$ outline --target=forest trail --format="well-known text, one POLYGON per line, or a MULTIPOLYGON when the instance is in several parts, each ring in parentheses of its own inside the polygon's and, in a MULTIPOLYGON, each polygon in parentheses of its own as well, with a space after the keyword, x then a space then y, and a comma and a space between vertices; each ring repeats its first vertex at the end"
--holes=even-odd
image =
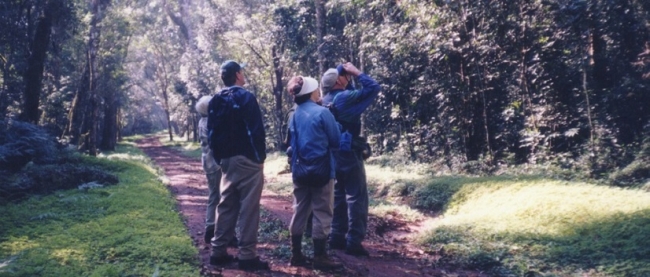
MULTIPOLYGON (((347 255, 339 250, 329 250, 335 259, 340 261, 346 266, 343 270, 331 272, 314 271, 306 268, 289 266, 288 255, 278 255, 276 250, 283 246, 289 245, 289 241, 282 241, 261 238, 258 244, 258 252, 262 259, 270 262, 271 271, 263 271, 249 272, 238 270, 235 263, 222 269, 209 265, 210 247, 203 240, 205 213, 208 192, 207 183, 200 160, 185 156, 170 148, 162 146, 157 137, 153 136, 136 141, 137 145, 153 160, 156 165, 164 170, 168 187, 177 201, 177 208, 181 215, 195 246, 199 249, 202 276, 375 276, 379 277, 426 276, 487 276, 477 272, 439 268, 434 268, 433 263, 439 257, 425 252, 409 243, 409 235, 421 226, 410 226, 396 219, 379 218, 371 216, 369 220, 368 235, 364 245, 370 251, 370 257, 359 258, 347 255)), ((269 212, 273 218, 280 220, 287 229, 293 212, 291 200, 291 195, 279 195, 264 189, 261 201, 263 208, 269 212)), ((282 178, 290 178, 289 174, 273 176, 265 176, 265 184, 276 182, 282 178)), ((228 249, 230 255, 236 255, 236 249, 228 249)))

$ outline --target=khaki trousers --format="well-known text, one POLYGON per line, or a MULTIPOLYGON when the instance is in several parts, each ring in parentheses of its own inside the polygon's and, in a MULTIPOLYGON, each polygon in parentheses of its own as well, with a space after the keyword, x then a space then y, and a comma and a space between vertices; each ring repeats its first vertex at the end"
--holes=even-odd
POLYGON ((306 226, 309 215, 313 212, 312 239, 326 239, 330 233, 333 213, 333 196, 334 178, 328 184, 320 188, 316 188, 303 185, 303 186, 294 185, 293 196, 294 194, 294 206, 293 204, 294 213, 290 225, 290 232, 291 236, 301 236, 306 226))
POLYGON ((232 239, 235 233, 235 226, 240 230, 239 249, 238 258, 241 260, 248 260, 257 257, 257 252, 256 248, 259 223, 260 217, 260 200, 263 188, 264 177, 263 176, 263 166, 243 156, 235 156, 230 158, 222 159, 221 163, 222 175, 220 188, 221 194, 221 198, 217 208, 215 232, 215 238, 212 242, 212 256, 217 257, 221 257, 227 255, 227 245, 232 239))

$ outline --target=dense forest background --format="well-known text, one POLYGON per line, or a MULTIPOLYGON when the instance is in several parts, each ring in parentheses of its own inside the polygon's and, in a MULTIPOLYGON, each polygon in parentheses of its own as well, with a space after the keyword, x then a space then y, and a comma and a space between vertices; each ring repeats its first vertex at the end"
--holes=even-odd
POLYGON ((167 130, 170 140, 196 140, 197 115, 192 107, 199 97, 215 93, 222 86, 218 67, 227 58, 247 62, 246 75, 249 89, 257 94, 266 122, 268 148, 279 149, 286 112, 292 104, 283 87, 291 76, 298 75, 316 76, 343 61, 350 61, 382 84, 383 92, 364 117, 364 131, 372 143, 375 155, 391 154, 392 159, 430 163, 456 171, 489 172, 509 166, 548 165, 581 172, 588 178, 628 176, 613 180, 620 186, 650 177, 650 0, 516 0, 512 1, 342 0, 293 1, 289 0, 3 0, 0 11, 0 118, 7 126, 16 119, 41 126, 60 139, 91 155, 114 148, 121 136, 167 130))

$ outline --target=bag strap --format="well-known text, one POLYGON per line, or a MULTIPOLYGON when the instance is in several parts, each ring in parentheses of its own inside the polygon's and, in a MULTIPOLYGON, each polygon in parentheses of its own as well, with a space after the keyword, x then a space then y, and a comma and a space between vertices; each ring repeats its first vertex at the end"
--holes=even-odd
POLYGON ((296 152, 299 156, 300 155, 299 148, 299 144, 298 131, 296 127, 295 118, 295 111, 292 115, 292 123, 296 137, 295 143, 296 147, 295 151, 298 151, 296 152))

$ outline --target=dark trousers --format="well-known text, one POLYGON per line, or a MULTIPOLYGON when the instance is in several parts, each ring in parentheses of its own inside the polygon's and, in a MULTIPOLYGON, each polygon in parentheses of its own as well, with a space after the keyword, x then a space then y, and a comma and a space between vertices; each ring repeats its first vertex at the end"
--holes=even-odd
POLYGON ((337 177, 334 189, 334 207, 331 236, 331 239, 337 241, 345 239, 348 245, 359 245, 364 240, 367 227, 369 202, 365 169, 363 160, 359 155, 353 165, 345 168, 345 170, 337 170, 336 177, 337 177))

